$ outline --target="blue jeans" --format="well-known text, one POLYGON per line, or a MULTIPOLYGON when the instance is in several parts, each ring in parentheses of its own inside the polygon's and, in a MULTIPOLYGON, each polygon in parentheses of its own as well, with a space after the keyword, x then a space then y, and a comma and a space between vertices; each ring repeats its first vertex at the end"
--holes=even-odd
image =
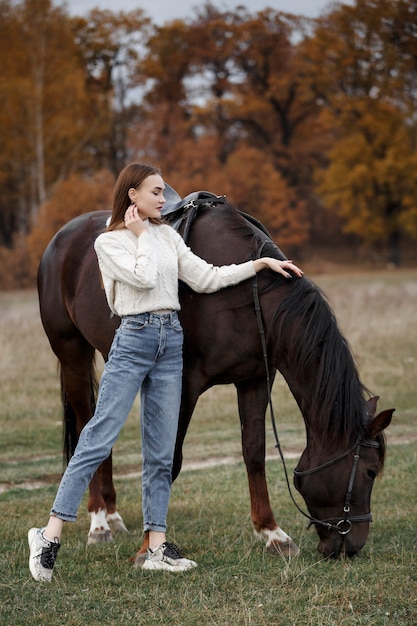
POLYGON ((70 461, 63 476, 52 508, 51 513, 64 521, 75 521, 79 505, 93 475, 100 463, 108 457, 140 389, 141 393, 141 427, 143 468, 142 483, 142 502, 144 529, 165 532, 172 479, 171 473, 178 423, 182 383, 182 361, 183 333, 177 312, 158 315, 151 313, 124 316, 116 332, 100 383, 95 414, 82 430, 75 452, 70 461))

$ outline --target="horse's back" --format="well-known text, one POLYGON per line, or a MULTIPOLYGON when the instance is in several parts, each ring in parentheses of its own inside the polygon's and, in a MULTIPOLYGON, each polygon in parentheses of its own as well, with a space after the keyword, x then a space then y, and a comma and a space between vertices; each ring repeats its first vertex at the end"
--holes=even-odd
POLYGON ((41 319, 50 342, 55 344, 63 337, 69 337, 78 332, 94 347, 106 354, 117 324, 116 320, 110 320, 110 312, 106 302, 105 295, 100 283, 97 258, 94 249, 94 242, 98 235, 104 231, 110 211, 94 211, 76 217, 61 228, 51 240, 42 257, 38 272, 38 290, 41 319))
POLYGON ((105 227, 105 222, 110 212, 106 211, 98 211, 81 215, 66 223, 52 238, 44 252, 38 269, 38 287, 41 297, 44 292, 55 288, 59 289, 65 272, 66 278, 76 280, 76 272, 71 273, 71 269, 82 263, 85 256, 89 254, 91 246, 97 236, 105 227))

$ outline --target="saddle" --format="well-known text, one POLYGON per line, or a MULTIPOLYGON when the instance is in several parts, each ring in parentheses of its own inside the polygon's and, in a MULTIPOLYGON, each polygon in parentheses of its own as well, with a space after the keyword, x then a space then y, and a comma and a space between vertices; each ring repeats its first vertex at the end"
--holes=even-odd
MULTIPOLYGON (((207 191, 198 191, 190 193, 182 199, 179 195, 170 185, 166 183, 164 193, 166 201, 160 214, 166 222, 178 232, 181 225, 185 222, 185 226, 182 236, 187 243, 190 230, 199 208, 204 205, 211 207, 226 204, 226 196, 219 196, 207 191)), ((236 211, 257 228, 270 239, 272 239, 264 225, 255 218, 239 210, 236 211)))
POLYGON ((161 216, 178 232, 181 225, 185 220, 185 226, 182 236, 185 242, 187 242, 190 229, 198 210, 202 205, 213 206, 220 204, 225 204, 226 201, 225 196, 217 196, 211 192, 203 191, 192 192, 182 199, 179 195, 170 185, 166 184, 164 194, 166 201, 161 212, 161 216))

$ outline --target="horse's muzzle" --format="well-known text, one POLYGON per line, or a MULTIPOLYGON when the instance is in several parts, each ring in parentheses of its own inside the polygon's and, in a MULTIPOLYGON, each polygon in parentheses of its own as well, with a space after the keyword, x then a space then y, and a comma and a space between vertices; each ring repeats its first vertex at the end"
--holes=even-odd
POLYGON ((343 557, 347 557, 351 558, 357 555, 366 543, 369 531, 369 522, 353 524, 349 534, 342 535, 333 531, 318 530, 320 540, 317 547, 318 551, 326 558, 337 559, 343 557))

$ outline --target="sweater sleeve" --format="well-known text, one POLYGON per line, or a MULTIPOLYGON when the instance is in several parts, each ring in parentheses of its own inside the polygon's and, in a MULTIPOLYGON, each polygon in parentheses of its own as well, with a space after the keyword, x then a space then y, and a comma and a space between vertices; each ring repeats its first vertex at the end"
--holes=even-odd
POLYGON ((179 278, 195 291, 201 293, 210 293, 215 292, 225 287, 231 286, 253 277, 256 275, 253 261, 243 262, 245 263, 219 266, 214 266, 192 252, 182 239, 177 233, 176 244, 178 256, 178 264, 179 278))
POLYGON ((151 239, 149 233, 145 232, 135 239, 129 240, 122 240, 118 237, 114 237, 111 233, 104 233, 95 240, 94 246, 98 259, 101 271, 114 281, 121 281, 139 289, 153 289, 156 283, 157 267, 158 262, 156 253, 151 244, 151 239))

